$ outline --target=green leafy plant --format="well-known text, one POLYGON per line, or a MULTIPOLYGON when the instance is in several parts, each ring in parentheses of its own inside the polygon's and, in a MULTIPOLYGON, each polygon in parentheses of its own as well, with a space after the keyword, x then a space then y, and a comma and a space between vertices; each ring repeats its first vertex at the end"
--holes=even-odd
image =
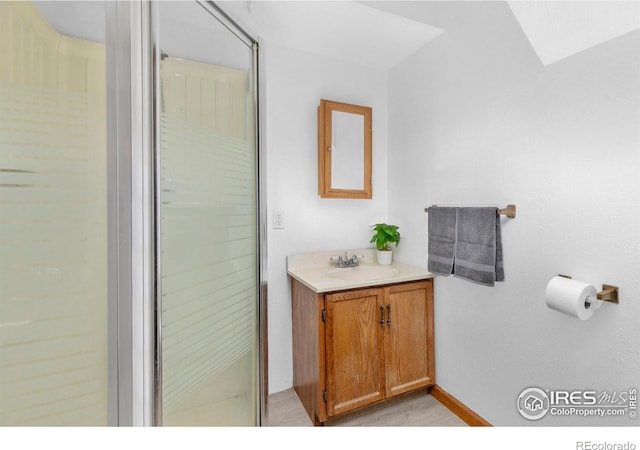
POLYGON ((397 248, 400 241, 401 237, 398 231, 398 226, 380 223, 372 226, 374 234, 370 241, 370 242, 375 244, 378 250, 383 251, 390 251, 391 249, 390 244, 395 244, 397 248))

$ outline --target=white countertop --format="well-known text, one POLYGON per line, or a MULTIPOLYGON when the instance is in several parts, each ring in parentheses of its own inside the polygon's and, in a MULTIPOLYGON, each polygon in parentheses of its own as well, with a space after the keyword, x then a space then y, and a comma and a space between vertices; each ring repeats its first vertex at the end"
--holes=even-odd
POLYGON ((376 261, 376 249, 371 249, 347 250, 349 258, 354 254, 364 255, 358 267, 350 268, 335 268, 335 261, 329 260, 333 256, 343 256, 345 252, 325 252, 295 255, 287 256, 287 266, 288 274, 317 293, 321 293, 356 288, 382 285, 433 278, 432 274, 425 269, 393 261, 392 265, 378 265, 376 261))

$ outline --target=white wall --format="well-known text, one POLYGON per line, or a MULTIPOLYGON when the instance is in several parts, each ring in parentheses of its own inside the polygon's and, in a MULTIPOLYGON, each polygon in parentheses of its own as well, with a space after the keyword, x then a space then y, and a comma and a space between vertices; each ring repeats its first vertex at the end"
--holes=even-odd
MULTIPOLYGON (((518 205, 517 219, 502 219, 506 281, 491 289, 449 277, 435 280, 436 351, 437 383, 494 425, 608 425, 619 426, 639 424, 627 418, 546 417, 534 423, 521 418, 515 407, 519 392, 532 385, 545 389, 584 389, 619 392, 640 385, 640 226, 640 31, 631 32, 543 68, 505 2, 469 2, 453 27, 389 72, 389 219, 405 230, 396 258, 423 267, 426 263, 426 215, 421 210, 428 205, 518 205), (543 293, 549 279, 560 272, 599 286, 603 283, 620 285, 621 305, 604 304, 590 321, 583 322, 546 308, 543 293)), ((422 4, 412 3, 412 13, 419 15, 422 4)))
POLYGON ((265 110, 265 132, 267 176, 268 242, 268 292, 269 384, 270 393, 275 393, 292 387, 291 299, 286 267, 286 255, 319 251, 343 250, 370 247, 371 225, 387 218, 388 209, 387 192, 387 73, 265 43, 262 48, 265 62, 264 74, 266 87, 265 110), (321 98, 373 107, 373 200, 322 199, 318 196, 317 167, 317 107, 321 98), (284 229, 272 229, 273 210, 284 211, 284 229))

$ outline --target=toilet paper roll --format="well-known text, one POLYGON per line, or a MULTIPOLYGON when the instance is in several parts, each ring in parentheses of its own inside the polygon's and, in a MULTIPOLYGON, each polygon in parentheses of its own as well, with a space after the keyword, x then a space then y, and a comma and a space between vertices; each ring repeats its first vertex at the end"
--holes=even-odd
POLYGON ((600 306, 597 300, 597 289, 592 285, 579 281, 559 276, 555 276, 548 283, 545 292, 545 301, 547 306, 552 309, 578 318, 582 320, 587 320, 591 318, 595 311, 600 306), (590 303, 586 301, 588 297, 594 300, 590 303))

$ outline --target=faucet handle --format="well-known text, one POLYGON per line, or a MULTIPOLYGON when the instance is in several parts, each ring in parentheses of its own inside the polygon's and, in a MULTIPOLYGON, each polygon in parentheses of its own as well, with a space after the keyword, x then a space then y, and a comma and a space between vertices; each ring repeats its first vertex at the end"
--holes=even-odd
POLYGON ((356 257, 354 258, 360 259, 364 259, 364 255, 362 254, 357 254, 352 256, 356 257))
POLYGON ((331 256, 330 259, 330 261, 337 261, 342 258, 338 256, 331 256))

